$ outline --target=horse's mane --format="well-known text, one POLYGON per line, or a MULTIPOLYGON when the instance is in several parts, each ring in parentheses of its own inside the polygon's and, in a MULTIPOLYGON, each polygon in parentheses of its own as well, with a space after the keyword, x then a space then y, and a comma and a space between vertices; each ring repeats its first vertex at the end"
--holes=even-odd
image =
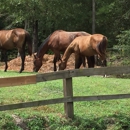
POLYGON ((41 50, 45 45, 46 44, 48 43, 51 35, 51 33, 43 42, 39 47, 37 53, 38 56, 41 50))
POLYGON ((47 37, 39 47, 37 53, 37 55, 39 55, 41 50, 46 47, 44 46, 48 44, 46 43, 48 43, 51 36, 52 35, 56 34, 55 33, 63 31, 64 30, 57 30, 55 31, 47 37))

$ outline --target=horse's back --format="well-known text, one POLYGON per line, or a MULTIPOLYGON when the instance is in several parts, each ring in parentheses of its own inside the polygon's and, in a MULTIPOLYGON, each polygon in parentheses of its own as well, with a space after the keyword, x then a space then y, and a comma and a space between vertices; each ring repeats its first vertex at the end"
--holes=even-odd
POLYGON ((20 38, 21 38, 21 40, 25 38, 26 33, 28 33, 25 29, 19 28, 15 28, 17 29, 13 29, 13 33, 16 35, 20 38))
POLYGON ((12 41, 13 43, 12 31, 14 30, 1 30, 0 33, 0 48, 5 49, 10 49, 11 48, 12 49, 13 48, 12 41))
POLYGON ((103 50, 106 50, 106 45, 107 47, 108 40, 106 36, 101 34, 93 34, 91 37, 91 42, 94 46, 95 43, 95 47, 98 43, 98 46, 100 42, 100 46, 101 46, 105 49, 103 50), (103 45, 101 45, 101 44, 102 44, 103 45))
POLYGON ((61 31, 63 32, 59 32, 59 36, 62 40, 63 37, 65 40, 68 40, 72 42, 72 39, 73 41, 76 37, 83 36, 87 36, 92 35, 88 33, 83 31, 74 31, 76 32, 72 31, 61 31))
POLYGON ((21 28, 15 28, 17 29, 5 30, 1 30, 0 33, 0 48, 8 50, 15 48, 22 48, 23 44, 25 40, 25 35, 27 32, 27 31, 21 28))
POLYGON ((73 41, 76 37, 81 36, 87 36, 92 35, 88 33, 83 31, 67 31, 61 30, 57 30, 53 32, 50 38, 52 38, 53 41, 55 39, 53 38, 58 38, 62 41, 60 42, 67 42, 65 43, 72 42, 72 39, 73 41))
POLYGON ((86 38, 86 36, 80 36, 78 37, 77 37, 72 41, 68 47, 69 48, 73 48, 75 52, 76 51, 80 51, 79 50, 81 51, 87 47, 89 42, 88 42, 90 38, 89 37, 91 36, 87 37, 87 41, 86 38))
POLYGON ((89 33, 82 31, 74 31, 76 32, 72 31, 67 31, 61 30, 57 30, 51 35, 49 44, 54 50, 54 48, 61 51, 65 51, 66 49, 75 38, 84 35, 82 36, 86 36, 91 35, 89 33))
POLYGON ((95 38, 92 42, 92 37, 93 39, 92 35, 88 35, 90 36, 80 36, 74 39, 70 45, 71 49, 73 47, 75 52, 79 52, 81 54, 85 56, 92 56, 96 54, 95 48, 96 48, 98 42, 97 41, 96 42, 97 38, 98 35, 94 35, 96 36, 96 40, 95 38))
POLYGON ((85 49, 90 47, 90 43, 91 35, 87 36, 82 36, 78 37, 75 39, 78 45, 80 48, 84 48, 85 49), (78 40, 76 40, 76 39, 77 39, 78 40))
POLYGON ((77 37, 72 41, 73 43, 81 45, 81 46, 85 44, 86 46, 88 44, 91 38, 91 35, 87 36, 81 36, 77 37))
POLYGON ((47 44, 51 47, 49 48, 52 48, 53 51, 54 49, 57 50, 61 51, 65 51, 68 46, 74 38, 73 37, 69 32, 62 30, 58 30, 54 32, 53 33, 50 37, 49 43, 47 44))
POLYGON ((28 44, 28 51, 29 55, 32 55, 32 40, 30 35, 29 32, 24 29, 21 28, 17 28, 13 30, 13 33, 18 37, 14 37, 17 38, 13 41, 16 43, 17 47, 18 48, 22 48, 24 46, 26 45, 24 44, 28 44))
POLYGON ((102 41, 102 40, 104 37, 107 41, 107 37, 105 35, 99 34, 94 34, 90 37, 93 37, 91 38, 97 41, 102 41))
POLYGON ((0 30, 0 40, 2 41, 3 39, 3 42, 7 40, 4 38, 8 38, 6 39, 10 38, 11 35, 13 30, 0 30))

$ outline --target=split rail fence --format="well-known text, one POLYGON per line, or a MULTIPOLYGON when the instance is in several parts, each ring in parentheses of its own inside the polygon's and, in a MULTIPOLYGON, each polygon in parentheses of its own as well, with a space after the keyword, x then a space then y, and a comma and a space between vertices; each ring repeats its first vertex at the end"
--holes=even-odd
POLYGON ((73 103, 75 102, 86 101, 105 100, 118 99, 130 98, 130 93, 126 94, 107 95, 103 95, 87 96, 73 96, 73 91, 72 78, 75 77, 84 76, 103 75, 109 75, 126 74, 130 74, 130 66, 124 66, 120 67, 109 67, 95 68, 83 69, 67 70, 56 72, 54 72, 39 74, 28 76, 14 77, 0 78, 0 87, 9 87, 14 86, 31 84, 35 84, 39 82, 43 82, 52 80, 63 79, 63 83, 64 97, 62 98, 51 99, 45 100, 36 101, 28 102, 24 102, 15 104, 1 105, 0 107, 0 111, 10 110, 24 108, 40 106, 45 105, 61 103, 64 103, 64 110, 67 117, 72 118, 74 117, 74 107, 73 103))

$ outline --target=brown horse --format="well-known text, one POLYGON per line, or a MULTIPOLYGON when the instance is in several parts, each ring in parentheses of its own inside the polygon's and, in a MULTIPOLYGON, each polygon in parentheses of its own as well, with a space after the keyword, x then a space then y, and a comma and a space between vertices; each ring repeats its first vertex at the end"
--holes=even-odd
POLYGON ((25 30, 20 28, 15 28, 17 29, 7 30, 1 30, 0 33, 0 49, 3 51, 5 64, 5 69, 4 71, 6 72, 8 67, 7 62, 8 57, 7 54, 7 50, 11 50, 12 49, 17 48, 20 54, 22 62, 21 64, 21 68, 19 72, 21 73, 24 69, 25 53, 25 47, 27 43, 28 45, 28 51, 29 55, 32 55, 32 42, 30 34, 25 30))
POLYGON ((50 49, 53 51, 54 55, 53 64, 54 62, 54 71, 58 70, 57 69, 56 66, 56 62, 60 60, 61 60, 61 56, 60 53, 65 51, 66 49, 69 45, 76 37, 81 36, 88 36, 91 34, 84 32, 69 32, 62 30, 57 30, 55 31, 44 40, 44 41, 40 46, 36 54, 35 56, 34 54, 34 66, 33 71, 38 72, 36 71, 40 71, 39 70, 42 65, 42 60, 45 53, 50 49))
POLYGON ((86 36, 82 36, 75 38, 72 42, 68 47, 65 52, 60 63, 59 64, 59 70, 64 70, 66 67, 67 62, 69 58, 72 53, 75 53, 75 68, 78 68, 79 66, 79 57, 84 57, 82 58, 86 57, 90 58, 90 57, 95 55, 99 55, 100 59, 102 60, 106 60, 106 51, 107 43, 107 39, 104 35, 98 34, 92 34, 94 35, 86 36))

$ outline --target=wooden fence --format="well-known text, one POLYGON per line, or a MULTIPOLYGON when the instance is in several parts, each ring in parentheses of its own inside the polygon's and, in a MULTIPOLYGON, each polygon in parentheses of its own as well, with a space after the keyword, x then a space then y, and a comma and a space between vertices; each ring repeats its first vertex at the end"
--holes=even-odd
POLYGON ((122 67, 110 67, 96 68, 82 69, 68 70, 56 72, 46 73, 33 75, 29 76, 13 77, 4 78, 0 78, 0 87, 9 87, 14 86, 31 84, 35 84, 39 82, 43 82, 52 80, 63 79, 64 95, 64 97, 62 98, 52 99, 44 100, 29 102, 20 103, 14 104, 4 105, 0 106, 0 111, 10 110, 15 109, 31 107, 39 106, 44 105, 54 104, 59 103, 64 103, 64 108, 66 116, 73 119, 74 115, 73 102, 84 101, 104 100, 118 99, 129 98, 130 98, 130 94, 123 94, 109 95, 105 95, 87 96, 80 96, 74 97, 73 94, 72 78, 75 77, 83 76, 102 75, 107 75, 126 74, 130 74, 130 66, 124 66, 122 67))

